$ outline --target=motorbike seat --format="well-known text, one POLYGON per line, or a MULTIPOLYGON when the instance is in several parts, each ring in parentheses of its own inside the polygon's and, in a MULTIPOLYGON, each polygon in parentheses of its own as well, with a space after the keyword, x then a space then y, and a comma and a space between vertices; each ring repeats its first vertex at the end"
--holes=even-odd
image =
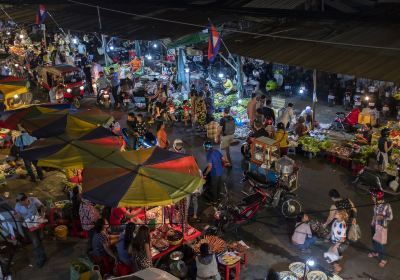
POLYGON ((262 194, 261 194, 258 192, 255 193, 250 195, 243 198, 241 202, 237 205, 240 206, 247 206, 252 204, 256 202, 262 198, 262 194))

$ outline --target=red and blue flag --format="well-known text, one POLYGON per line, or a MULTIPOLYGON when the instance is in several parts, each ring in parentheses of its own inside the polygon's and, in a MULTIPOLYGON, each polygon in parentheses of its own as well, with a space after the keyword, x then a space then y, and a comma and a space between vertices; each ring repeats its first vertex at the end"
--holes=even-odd
POLYGON ((208 51, 208 60, 211 62, 213 62, 218 54, 220 46, 221 40, 219 33, 216 27, 210 22, 209 32, 208 51))
POLYGON ((46 12, 45 7, 44 5, 39 5, 39 9, 36 15, 36 24, 39 25, 43 24, 45 20, 46 16, 46 12))

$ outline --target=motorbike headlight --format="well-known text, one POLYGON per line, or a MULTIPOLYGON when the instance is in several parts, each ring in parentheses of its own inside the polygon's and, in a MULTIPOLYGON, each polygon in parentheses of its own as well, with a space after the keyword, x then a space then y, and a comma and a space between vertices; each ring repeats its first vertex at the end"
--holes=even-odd
POLYGON ((67 93, 71 93, 72 91, 73 90, 69 88, 65 91, 67 91, 67 93))
POLYGON ((80 86, 79 88, 80 90, 84 90, 84 86, 80 86))
POLYGON ((303 94, 304 92, 303 88, 302 90, 301 88, 299 91, 300 94, 303 94))

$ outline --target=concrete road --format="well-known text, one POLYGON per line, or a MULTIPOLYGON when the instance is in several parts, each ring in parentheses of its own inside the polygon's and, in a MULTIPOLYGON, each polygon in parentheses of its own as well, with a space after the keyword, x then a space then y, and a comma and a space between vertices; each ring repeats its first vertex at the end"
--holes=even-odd
MULTIPOLYGON (((344 196, 352 199, 356 205, 360 206, 358 219, 362 232, 361 241, 351 245, 345 252, 342 262, 344 270, 341 275, 344 279, 361 280, 400 280, 400 255, 398 251, 400 244, 398 237, 400 226, 398 215, 400 207, 398 202, 393 202, 394 220, 390 225, 389 232, 389 243, 387 247, 388 263, 385 269, 379 268, 377 260, 367 258, 368 250, 371 246, 370 225, 372 210, 371 202, 369 196, 355 192, 351 183, 350 172, 336 165, 327 164, 323 159, 306 159, 300 155, 295 156, 300 166, 298 195, 304 206, 304 210, 314 217, 324 219, 331 203, 327 194, 330 188, 337 188, 344 196)), ((241 227, 238 236, 251 246, 248 268, 242 270, 241 279, 264 279, 270 269, 281 270, 288 270, 288 266, 291 262, 304 260, 312 257, 321 268, 328 269, 329 265, 323 260, 323 254, 330 244, 322 242, 315 246, 309 254, 303 255, 290 244, 288 234, 288 223, 274 209, 264 209, 259 212, 254 221, 241 227)), ((84 255, 86 240, 82 240, 69 238, 66 242, 46 240, 45 245, 49 260, 42 269, 38 269, 31 265, 32 252, 29 246, 17 251, 15 262, 15 279, 69 279, 69 267, 70 261, 79 256, 84 255)), ((168 129, 170 142, 177 137, 183 138, 187 152, 194 154, 201 168, 205 166, 205 155, 201 145, 204 139, 201 134, 185 128, 179 124, 172 129, 168 129)), ((239 200, 243 186, 241 181, 243 169, 246 165, 241 156, 238 142, 232 149, 232 156, 234 160, 234 168, 225 171, 227 185, 235 198, 239 200)), ((34 194, 42 197, 53 188, 62 188, 55 178, 60 175, 53 174, 40 184, 35 186, 28 183, 24 180, 17 180, 6 187, 16 193, 19 188, 26 190, 32 188, 34 194)), ((327 113, 319 118, 325 122, 332 119, 336 108, 328 108, 320 105, 318 111, 327 113)), ((124 124, 126 117, 125 113, 117 112, 112 114, 124 124)), ((207 206, 201 203, 202 220, 206 221, 207 206)), ((57 190, 53 197, 61 197, 61 190, 57 190)), ((236 239, 234 235, 228 235, 227 239, 236 239)))

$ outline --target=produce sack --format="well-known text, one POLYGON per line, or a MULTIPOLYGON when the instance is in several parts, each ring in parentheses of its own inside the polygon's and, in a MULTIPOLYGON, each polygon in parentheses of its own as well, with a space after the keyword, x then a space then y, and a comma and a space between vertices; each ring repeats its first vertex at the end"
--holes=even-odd
POLYGON ((71 263, 70 270, 70 280, 90 280, 92 273, 93 268, 93 264, 88 259, 84 258, 79 258, 75 260, 74 259, 71 263))

